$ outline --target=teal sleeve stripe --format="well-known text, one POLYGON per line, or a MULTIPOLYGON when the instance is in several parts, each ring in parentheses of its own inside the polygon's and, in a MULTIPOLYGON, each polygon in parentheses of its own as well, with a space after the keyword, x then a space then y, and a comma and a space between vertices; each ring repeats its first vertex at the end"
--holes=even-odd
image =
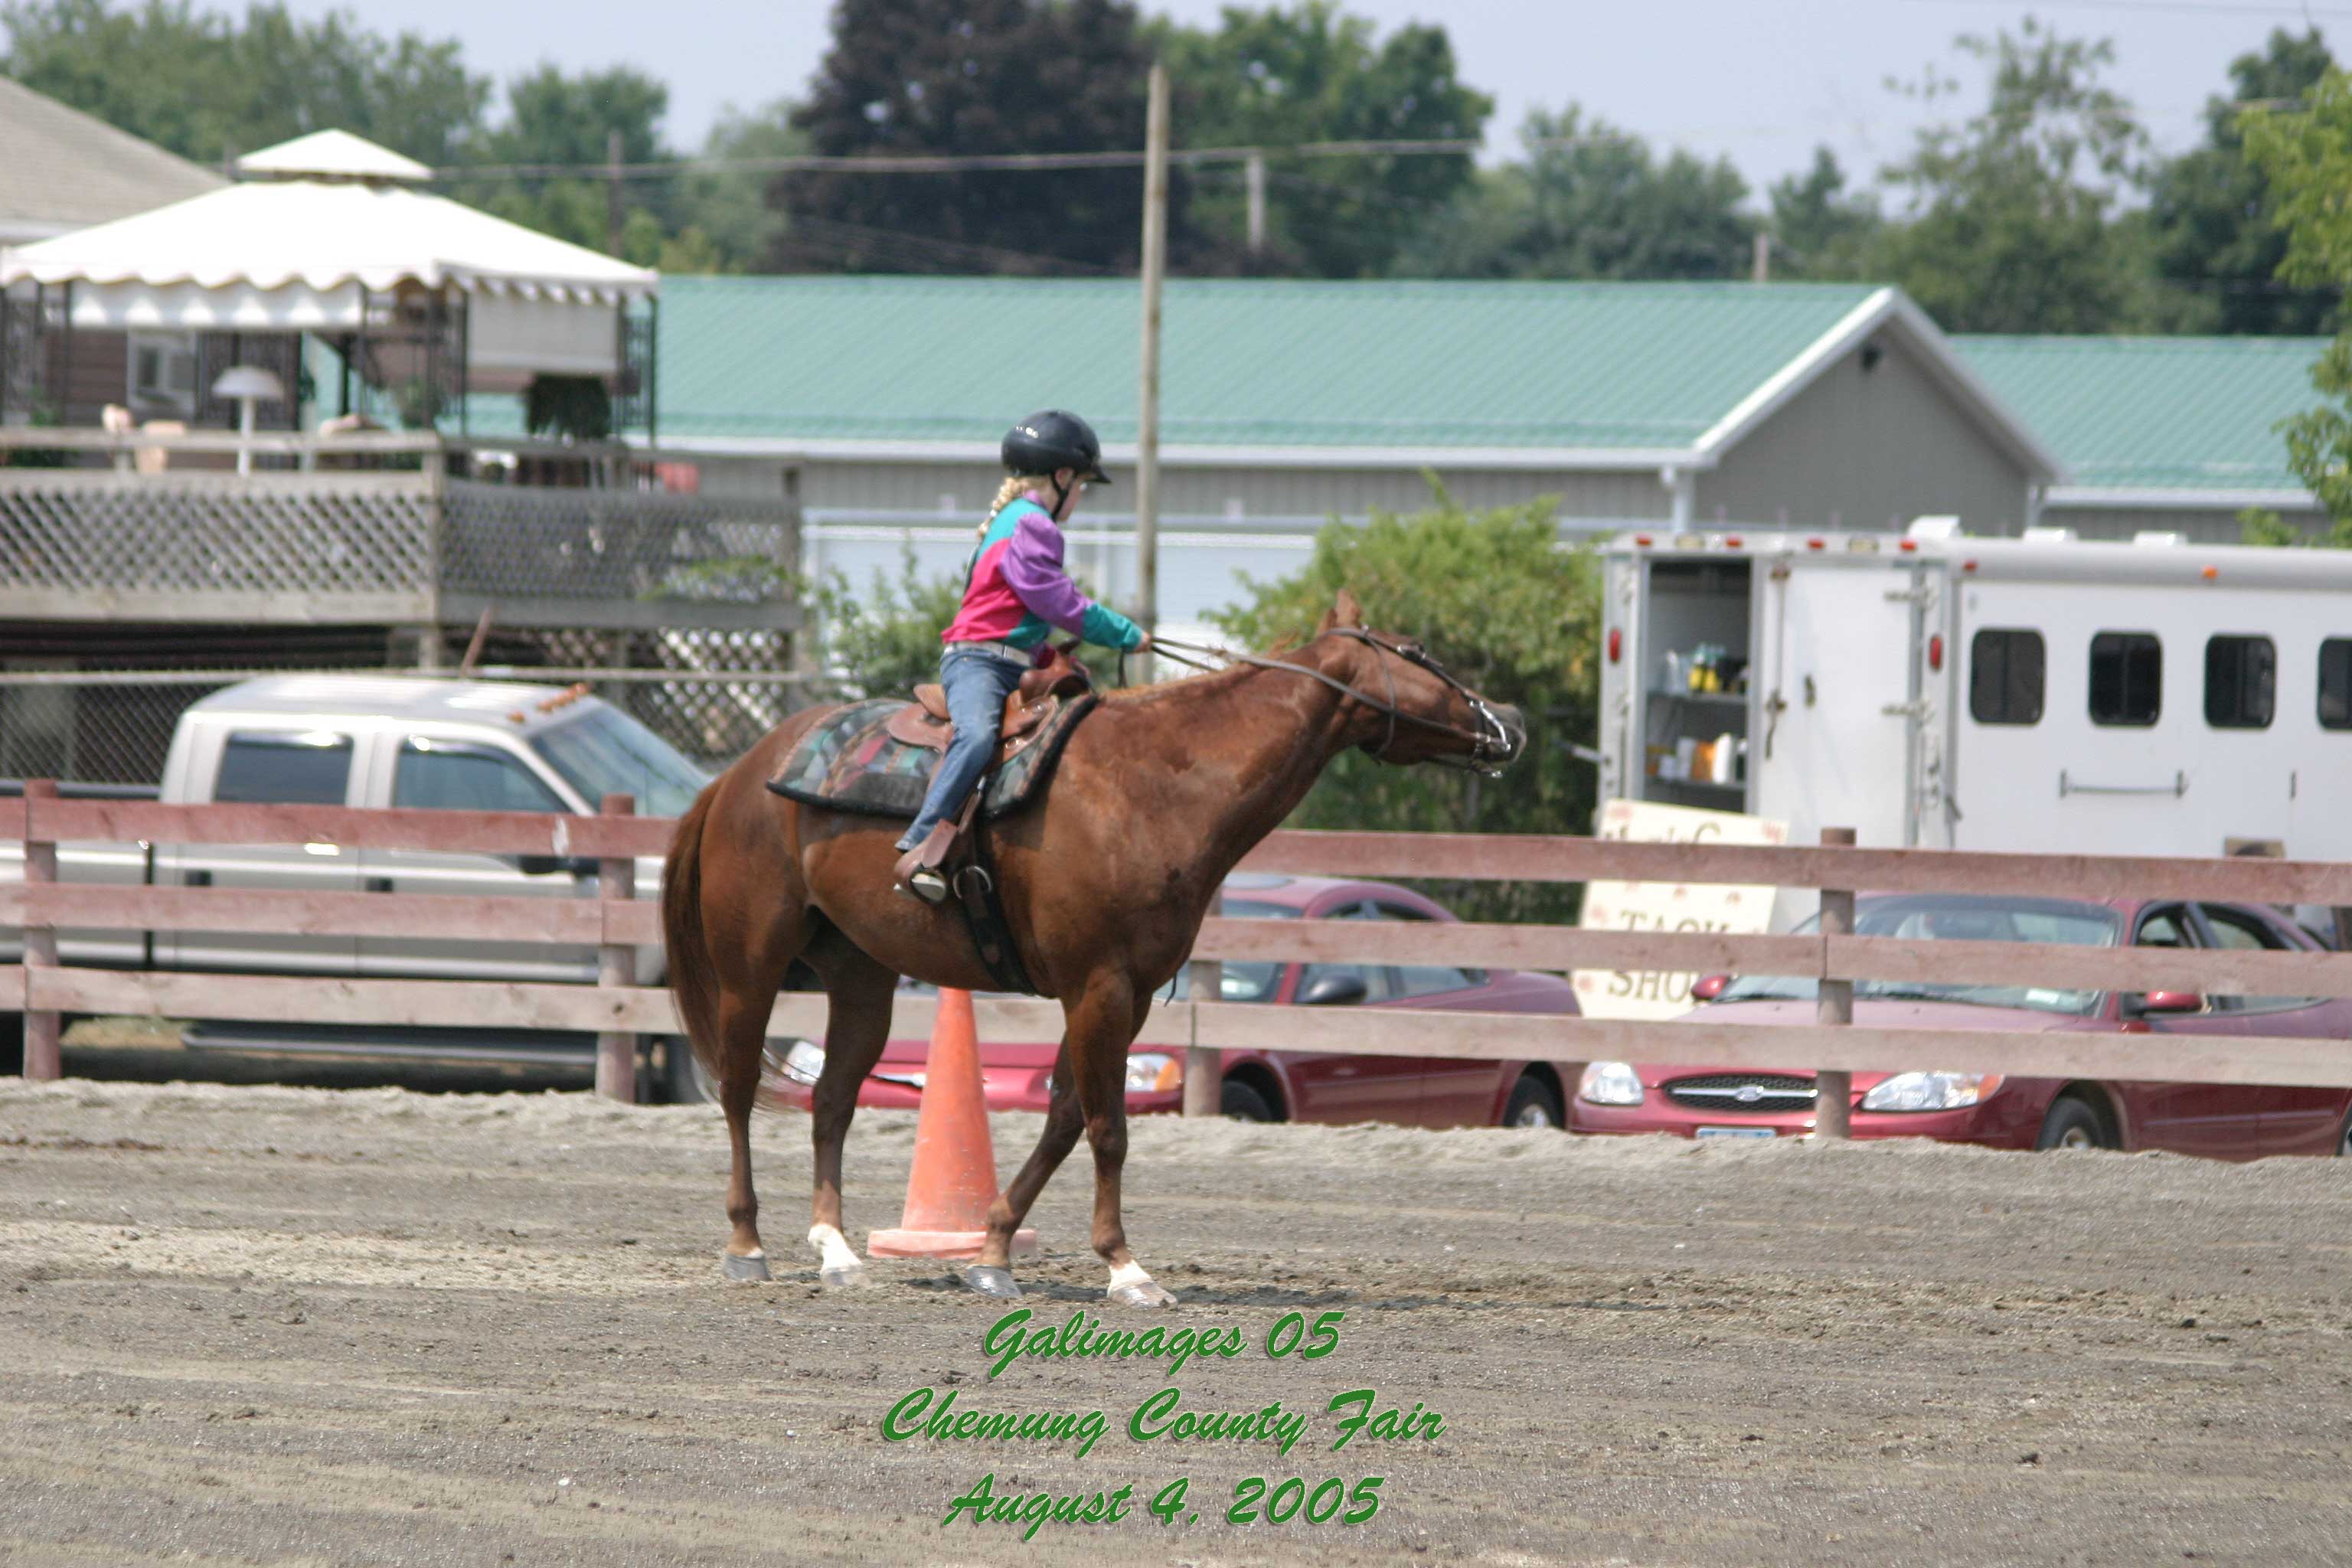
POLYGON ((1099 604, 1088 605, 1083 618, 1083 636, 1086 641, 1096 646, 1121 649, 1132 648, 1140 641, 1142 634, 1139 626, 1128 617, 1099 604))

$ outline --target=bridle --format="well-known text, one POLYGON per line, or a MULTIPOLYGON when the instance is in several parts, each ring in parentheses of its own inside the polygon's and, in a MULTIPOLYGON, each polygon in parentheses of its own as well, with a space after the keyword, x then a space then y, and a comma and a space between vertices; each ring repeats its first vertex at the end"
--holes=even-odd
POLYGON ((1387 717, 1386 733, 1377 747, 1368 742, 1362 749, 1377 760, 1387 761, 1396 741, 1399 721, 1418 725, 1471 743, 1468 757, 1441 754, 1425 760, 1438 765, 1496 778, 1516 753, 1509 730, 1487 701, 1441 666, 1418 641, 1393 641, 1360 627, 1334 627, 1330 634, 1360 641, 1376 651, 1389 694, 1386 701, 1315 668, 1282 659, 1154 637, 1151 647, 1181 664, 1212 672, 1223 667, 1185 656, 1192 654, 1262 668, 1286 670, 1306 676, 1387 717), (1401 710, 1396 699, 1396 686, 1390 654, 1424 670, 1464 699, 1480 721, 1476 731, 1401 710))

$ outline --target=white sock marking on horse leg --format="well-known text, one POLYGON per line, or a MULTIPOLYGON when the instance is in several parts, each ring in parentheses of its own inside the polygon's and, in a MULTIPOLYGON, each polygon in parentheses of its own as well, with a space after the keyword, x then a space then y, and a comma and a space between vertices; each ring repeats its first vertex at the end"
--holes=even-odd
POLYGON ((1107 1289, 1116 1290, 1124 1286, 1151 1282, 1148 1273, 1140 1265, 1130 1260, 1128 1264, 1112 1268, 1107 1289))
POLYGON ((808 1235, 809 1241, 819 1249, 821 1256, 821 1268, 826 1270, 862 1271, 863 1264, 839 1230, 829 1225, 813 1226, 808 1235))

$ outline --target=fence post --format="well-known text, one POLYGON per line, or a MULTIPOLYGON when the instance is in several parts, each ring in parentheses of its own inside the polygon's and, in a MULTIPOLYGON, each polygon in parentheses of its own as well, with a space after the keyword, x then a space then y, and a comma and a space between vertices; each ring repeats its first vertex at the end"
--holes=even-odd
MULTIPOLYGON (((27 1005, 23 1015, 23 1076, 29 1080, 52 1080, 61 1077, 60 1015, 54 1010, 37 1011, 31 1005, 37 971, 58 963, 57 934, 54 925, 35 922, 28 910, 23 936, 27 1005)), ((26 830, 24 880, 28 891, 34 887, 55 883, 58 872, 56 841, 37 839, 33 823, 36 803, 57 800, 58 792, 54 779, 27 780, 24 787, 26 830)))
MULTIPOLYGON (((634 1032, 607 1030, 599 1033, 595 1080, 597 1094, 626 1104, 636 1101, 636 1060, 638 1037, 634 1032)), ((605 856, 599 861, 598 897, 604 904, 635 898, 635 863, 634 858, 605 856)), ((605 942, 599 946, 598 984, 601 987, 627 987, 636 984, 635 946, 628 943, 605 942)), ((615 793, 604 795, 600 814, 609 816, 626 816, 635 815, 635 799, 632 794, 615 793)))
MULTIPOLYGON (((1193 1007, 1193 1043, 1185 1049, 1181 1113, 1186 1117, 1214 1117, 1222 1114, 1221 1050, 1199 1044, 1198 1006, 1203 1001, 1222 998, 1222 960, 1193 960, 1189 966, 1189 995, 1193 1007)), ((1210 904, 1209 916, 1214 918, 1222 912, 1222 893, 1210 904)))
MULTIPOLYGON (((1843 1142, 1850 1137, 1851 1071, 1840 1069, 1816 1072, 1815 1137, 1843 1142)), ((1853 934, 1855 898, 1853 890, 1824 889, 1821 890, 1819 927, 1826 951, 1829 938, 1853 934)), ((1818 983, 1817 1022, 1826 1029, 1850 1026, 1853 1016, 1853 982, 1822 978, 1818 983)), ((1825 847, 1852 847, 1856 841, 1855 830, 1846 827, 1822 828, 1819 841, 1825 847)))

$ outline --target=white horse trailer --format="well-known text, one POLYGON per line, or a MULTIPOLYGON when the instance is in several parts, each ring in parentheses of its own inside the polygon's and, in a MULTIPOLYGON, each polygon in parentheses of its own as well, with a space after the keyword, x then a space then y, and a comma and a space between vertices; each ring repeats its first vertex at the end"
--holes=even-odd
POLYGON ((2034 852, 2218 855, 2253 840, 2296 858, 2352 859, 2352 552, 2188 544, 2166 533, 2123 542, 2077 542, 2063 530, 2032 530, 2024 539, 1966 539, 1945 519, 1920 519, 1906 535, 1773 532, 1626 533, 1605 543, 1601 795, 1748 813, 1787 822, 1791 844, 1815 842, 1822 826, 1853 826, 1862 844, 2034 852))

